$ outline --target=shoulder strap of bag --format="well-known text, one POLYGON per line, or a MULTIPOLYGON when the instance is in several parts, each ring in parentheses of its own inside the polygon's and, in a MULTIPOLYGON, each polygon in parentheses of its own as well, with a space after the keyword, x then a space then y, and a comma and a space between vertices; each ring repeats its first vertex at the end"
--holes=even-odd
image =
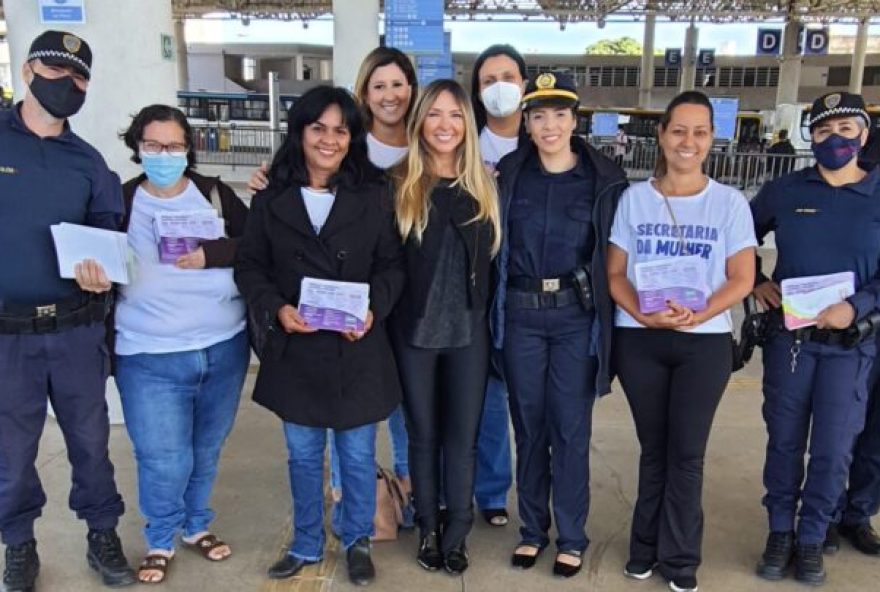
POLYGON ((222 202, 220 198, 219 190, 218 186, 219 182, 213 185, 210 192, 209 196, 209 200, 214 208, 217 212, 220 217, 223 218, 223 211, 222 202))

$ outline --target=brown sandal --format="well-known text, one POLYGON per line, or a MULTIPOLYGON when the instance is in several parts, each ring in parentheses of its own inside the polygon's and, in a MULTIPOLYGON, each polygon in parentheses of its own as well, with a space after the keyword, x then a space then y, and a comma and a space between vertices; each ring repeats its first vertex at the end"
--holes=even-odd
POLYGON ((158 584, 164 582, 166 578, 169 565, 173 557, 156 554, 149 554, 142 561, 138 568, 138 582, 145 584, 158 584), (142 574, 148 571, 160 572, 161 576, 158 580, 143 579, 142 574))
POLYGON ((221 540, 213 534, 207 533, 191 543, 184 540, 183 542, 186 547, 198 552, 206 559, 210 561, 217 562, 225 560, 229 558, 231 554, 218 558, 211 556, 211 551, 218 548, 224 546, 228 547, 228 544, 221 540))

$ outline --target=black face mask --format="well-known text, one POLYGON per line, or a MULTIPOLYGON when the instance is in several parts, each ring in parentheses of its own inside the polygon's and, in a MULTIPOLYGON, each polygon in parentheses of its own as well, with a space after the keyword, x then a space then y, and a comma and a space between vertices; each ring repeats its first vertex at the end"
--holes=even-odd
POLYGON ((85 101, 85 92, 80 90, 70 76, 54 79, 45 78, 34 72, 33 79, 30 84, 30 91, 44 109, 54 117, 60 119, 66 119, 79 111, 85 101))

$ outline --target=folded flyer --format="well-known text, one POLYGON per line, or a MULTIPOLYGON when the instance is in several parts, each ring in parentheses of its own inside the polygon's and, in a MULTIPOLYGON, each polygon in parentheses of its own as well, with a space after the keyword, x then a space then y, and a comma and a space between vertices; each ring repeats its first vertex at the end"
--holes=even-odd
POLYGON ((658 259, 634 264, 635 284, 638 297, 640 310, 644 315, 661 311, 668 307, 667 302, 671 301, 695 311, 700 311, 706 308, 710 290, 706 282, 706 262, 700 255, 658 259))
POLYGON ((369 284, 328 280, 305 277, 302 281, 298 311, 310 326, 317 329, 341 332, 352 331, 364 332, 369 306, 369 284))
POLYGON ((161 263, 175 263, 180 256, 196 251, 202 241, 216 239, 224 236, 224 222, 212 208, 203 210, 172 212, 164 212, 157 214, 154 220, 154 224, 159 246, 159 258, 161 263))
POLYGON ((815 325, 818 314, 827 307, 840 302, 855 293, 855 277, 853 271, 786 279, 781 281, 782 304, 785 328, 792 330, 815 325))
POLYGON ((121 284, 128 284, 130 276, 129 269, 130 256, 127 237, 125 233, 63 222, 49 227, 55 245, 60 277, 71 279, 75 277, 75 265, 86 259, 92 259, 102 266, 109 280, 121 284))

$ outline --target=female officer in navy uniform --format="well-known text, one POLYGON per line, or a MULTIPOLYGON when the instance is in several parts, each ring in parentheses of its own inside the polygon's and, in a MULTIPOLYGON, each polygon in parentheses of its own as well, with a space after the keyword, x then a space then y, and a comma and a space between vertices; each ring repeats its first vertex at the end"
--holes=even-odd
POLYGON ((778 311, 781 299, 779 285, 784 279, 852 271, 855 276, 855 294, 819 313, 816 326, 789 332, 783 327, 781 314, 777 314, 776 331, 764 347, 763 412, 769 435, 764 473, 770 534, 756 573, 769 580, 782 579, 794 557, 796 579, 815 585, 825 581, 821 546, 846 481, 854 440, 864 424, 868 375, 875 353, 875 342, 870 338, 847 344, 847 329, 877 310, 880 281, 877 274, 880 257, 880 170, 866 171, 859 167, 856 156, 867 139, 870 121, 861 96, 847 93, 831 93, 816 100, 811 110, 810 131, 817 164, 767 183, 751 203, 758 241, 774 230, 778 256, 772 280, 760 276, 754 294, 764 306, 778 311), (804 456, 808 442, 810 455, 804 480, 804 456))
POLYGON ((501 160, 498 166, 503 228, 502 248, 496 261, 499 281, 492 317, 495 346, 503 349, 504 369, 509 391, 517 454, 517 494, 522 525, 520 542, 511 559, 514 567, 529 569, 549 542, 551 488, 558 550, 553 574, 567 578, 579 572, 588 542, 584 529, 589 505, 589 476, 588 455, 594 397, 609 392, 608 363, 613 312, 604 269, 608 237, 618 199, 628 183, 622 170, 575 135, 578 99, 572 80, 564 74, 545 73, 529 84, 522 101, 530 140, 501 160))

